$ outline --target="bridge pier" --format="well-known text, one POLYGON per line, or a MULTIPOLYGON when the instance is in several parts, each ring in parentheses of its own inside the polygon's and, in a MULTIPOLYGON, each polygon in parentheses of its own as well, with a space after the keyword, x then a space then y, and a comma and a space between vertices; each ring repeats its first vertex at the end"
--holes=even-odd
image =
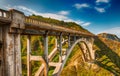
POLYGON ((59 38, 59 62, 62 62, 62 33, 61 31, 59 38))
MULTIPOLYGON (((0 42, 2 42, 2 48, 0 48, 0 50, 2 54, 1 56, 3 57, 2 60, 2 76, 22 76, 22 69, 21 65, 22 67, 21 60, 21 50, 20 35, 21 37, 20 33, 20 29, 24 29, 24 14, 16 10, 10 10, 9 13, 5 11, 2 13, 2 17, 4 17, 8 19, 11 19, 11 23, 6 23, 4 25, 4 23, 0 25, 0 42)), ((5 21, 7 22, 7 20, 5 21)))
POLYGON ((76 35, 74 35, 74 43, 76 40, 76 35))
POLYGON ((2 30, 3 32, 1 25, 0 27, 0 76, 3 76, 4 75, 3 71, 4 73, 4 65, 3 52, 3 41, 2 32, 3 34, 2 30))
POLYGON ((69 49, 71 45, 70 42, 70 33, 68 36, 68 47, 69 49))
POLYGON ((9 26, 8 26, 4 27, 4 28, 3 32, 4 30, 3 39, 4 37, 3 42, 4 57, 4 63, 5 61, 4 68, 5 69, 4 74, 6 76, 21 76, 22 75, 21 64, 21 49, 20 38, 20 34, 10 34, 9 31, 9 26))
POLYGON ((87 44, 89 47, 90 52, 91 56, 91 60, 94 60, 95 58, 95 54, 93 48, 94 39, 92 38, 88 38, 87 40, 87 44))
POLYGON ((44 75, 47 76, 48 76, 48 72, 49 68, 48 63, 49 65, 48 56, 48 31, 46 31, 44 37, 43 35, 44 39, 44 56, 43 57, 46 63, 46 65, 44 71, 44 75))
POLYGON ((31 62, 30 58, 31 52, 31 36, 29 36, 31 35, 27 36, 27 76, 31 76, 31 62))

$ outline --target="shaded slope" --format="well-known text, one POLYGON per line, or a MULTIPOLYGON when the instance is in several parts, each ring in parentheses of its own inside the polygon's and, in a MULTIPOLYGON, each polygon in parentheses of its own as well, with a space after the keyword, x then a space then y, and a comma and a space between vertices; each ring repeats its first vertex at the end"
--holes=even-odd
MULTIPOLYGON (((115 75, 119 76, 120 74, 120 56, 116 53, 116 49, 115 51, 113 47, 111 49, 111 45, 110 47, 109 43, 113 43, 114 42, 109 40, 107 41, 106 41, 101 38, 96 37, 95 40, 95 45, 99 48, 96 52, 96 59, 95 63, 102 67, 103 68, 111 72, 115 75)), ((119 50, 119 47, 116 48, 119 50)), ((114 46, 116 46, 115 44, 114 46)))

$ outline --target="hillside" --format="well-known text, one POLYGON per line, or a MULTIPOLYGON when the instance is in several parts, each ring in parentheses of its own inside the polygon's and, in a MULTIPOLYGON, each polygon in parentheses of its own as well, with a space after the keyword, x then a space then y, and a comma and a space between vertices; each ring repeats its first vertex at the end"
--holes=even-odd
POLYGON ((111 49, 115 52, 120 56, 120 42, 118 41, 119 39, 116 35, 112 34, 107 34, 105 35, 110 35, 111 37, 110 38, 106 37, 103 37, 98 35, 98 36, 100 39, 102 41, 111 49), (115 37, 115 38, 114 39, 114 37, 115 37))

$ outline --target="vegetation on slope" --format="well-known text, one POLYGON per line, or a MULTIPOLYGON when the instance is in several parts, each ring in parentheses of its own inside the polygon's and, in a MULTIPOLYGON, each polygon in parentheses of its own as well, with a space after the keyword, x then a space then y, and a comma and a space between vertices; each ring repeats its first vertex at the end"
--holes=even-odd
POLYGON ((33 16, 29 16, 34 19, 39 20, 42 22, 48 23, 52 25, 55 25, 64 27, 76 30, 81 31, 86 33, 90 33, 90 32, 79 25, 74 22, 67 22, 61 21, 54 19, 42 17, 43 16, 31 15, 33 16))
POLYGON ((118 54, 119 52, 120 50, 119 50, 120 46, 119 48, 117 44, 118 43, 120 44, 119 42, 116 43, 113 45, 109 45, 114 43, 114 41, 106 39, 100 38, 96 38, 95 41, 96 46, 99 48, 96 52, 96 62, 95 63, 104 68, 113 73, 114 75, 119 76, 120 74, 120 58, 118 54), (115 46, 117 50, 114 49, 114 46, 115 46), (119 51, 117 51, 118 49, 119 51))

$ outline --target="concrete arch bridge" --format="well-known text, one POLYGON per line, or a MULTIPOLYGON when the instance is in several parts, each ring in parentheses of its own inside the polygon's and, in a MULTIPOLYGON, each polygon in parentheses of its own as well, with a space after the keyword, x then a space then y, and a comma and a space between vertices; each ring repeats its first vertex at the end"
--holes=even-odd
POLYGON ((21 12, 13 9, 8 11, 1 9, 0 10, 0 74, 1 74, 0 76, 22 76, 22 72, 21 49, 21 42, 20 40, 22 35, 26 35, 27 37, 27 76, 31 76, 32 74, 31 69, 32 69, 31 65, 31 61, 39 61, 42 63, 38 70, 36 71, 35 76, 48 76, 49 66, 55 67, 53 74, 53 76, 59 76, 66 62, 74 47, 78 44, 81 48, 83 55, 83 59, 87 62, 92 62, 90 61, 94 60, 94 53, 92 48, 94 40, 93 41, 93 37, 94 35, 86 33, 81 31, 77 31, 69 28, 61 27, 63 26, 52 25, 48 23, 43 22, 36 19, 33 19, 24 15, 25 14, 21 12), (31 45, 32 47, 31 41, 31 37, 33 36, 39 36, 43 37, 44 49, 44 54, 41 56, 35 56, 31 55, 31 45), (53 36, 56 37, 55 42, 55 48, 50 52, 52 53, 48 54, 48 38, 49 36, 53 36), (59 58, 58 62, 53 62, 52 60, 55 56, 57 51, 58 53, 59 51, 59 58), (67 48, 63 48, 64 43, 65 44, 67 44, 67 48))

